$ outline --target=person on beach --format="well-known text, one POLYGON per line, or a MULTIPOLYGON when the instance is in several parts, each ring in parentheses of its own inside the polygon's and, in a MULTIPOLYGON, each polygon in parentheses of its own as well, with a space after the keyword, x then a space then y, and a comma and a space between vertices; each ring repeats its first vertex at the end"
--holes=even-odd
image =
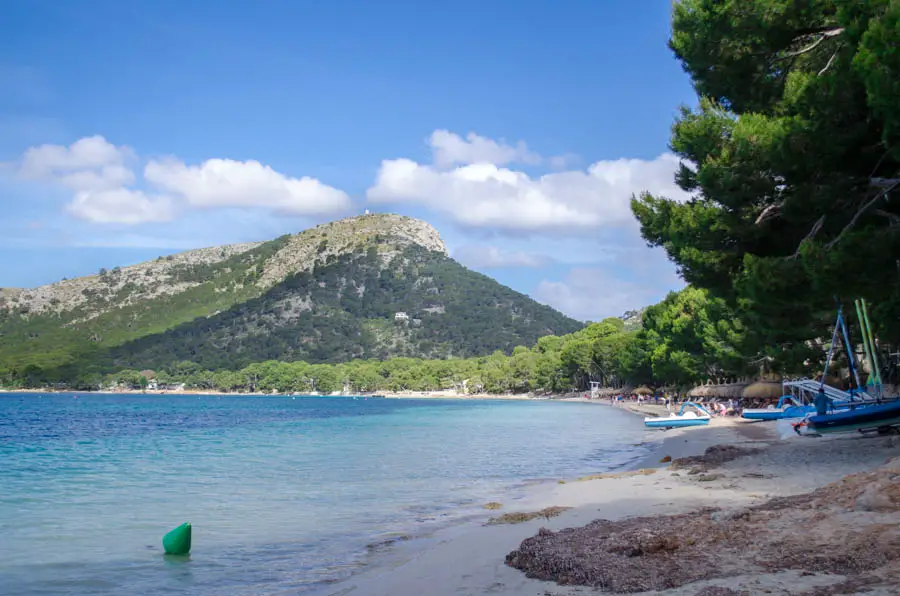
POLYGON ((815 398, 814 403, 816 409, 817 415, 823 415, 827 414, 827 398, 823 387, 820 388, 815 398))

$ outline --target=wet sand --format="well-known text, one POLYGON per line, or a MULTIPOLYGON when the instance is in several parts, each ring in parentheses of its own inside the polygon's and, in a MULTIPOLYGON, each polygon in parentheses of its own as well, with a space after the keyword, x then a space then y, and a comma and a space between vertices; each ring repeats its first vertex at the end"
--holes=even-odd
POLYGON ((832 437, 780 439, 771 423, 750 423, 736 418, 715 418, 709 426, 663 432, 663 443, 629 471, 580 479, 538 488, 530 498, 503 507, 495 513, 536 511, 549 507, 569 508, 554 517, 540 517, 517 524, 473 524, 444 531, 422 545, 411 544, 388 565, 373 568, 331 588, 327 595, 380 596, 458 595, 549 596, 596 593, 595 585, 608 594, 624 593, 713 596, 745 594, 851 594, 865 586, 869 594, 895 594, 900 552, 900 489, 900 460, 885 468, 886 461, 900 454, 900 438, 852 434, 832 437), (822 490, 827 485, 861 472, 870 473, 822 490), (696 458, 718 444, 737 449, 713 449, 706 458, 696 458))

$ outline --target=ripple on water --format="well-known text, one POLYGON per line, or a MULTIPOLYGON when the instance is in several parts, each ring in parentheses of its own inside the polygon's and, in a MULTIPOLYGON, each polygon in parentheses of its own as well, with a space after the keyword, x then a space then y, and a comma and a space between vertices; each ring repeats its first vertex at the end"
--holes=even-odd
POLYGON ((509 401, 359 400, 332 398, 78 396, 0 397, 0 532, 0 584, 15 594, 267 594, 304 592, 349 575, 408 540, 484 514, 482 503, 499 498, 515 500, 534 484, 598 471, 630 457, 615 446, 632 444, 644 429, 634 416, 591 405, 509 401), (194 526, 194 549, 187 561, 162 558, 158 542, 164 532, 185 520, 194 526))

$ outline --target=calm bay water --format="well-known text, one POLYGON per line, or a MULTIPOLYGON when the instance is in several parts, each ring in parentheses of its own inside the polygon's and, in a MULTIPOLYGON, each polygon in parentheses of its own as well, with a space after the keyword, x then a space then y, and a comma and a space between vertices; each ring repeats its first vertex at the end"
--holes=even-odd
POLYGON ((291 594, 311 592, 372 562, 372 551, 400 536, 414 536, 480 513, 487 500, 508 502, 532 482, 602 471, 623 465, 645 452, 633 445, 644 438, 640 419, 613 408, 575 403, 501 401, 259 397, 0 394, 0 591, 4 594, 291 594), (190 560, 166 558, 161 553, 161 534, 187 520, 195 527, 190 560))

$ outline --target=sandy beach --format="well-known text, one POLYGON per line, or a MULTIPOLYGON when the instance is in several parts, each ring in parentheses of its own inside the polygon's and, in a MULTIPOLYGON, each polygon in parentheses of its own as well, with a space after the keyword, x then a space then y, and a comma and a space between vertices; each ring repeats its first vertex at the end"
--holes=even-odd
MULTIPOLYGON (((159 396, 170 395, 239 396, 252 396, 267 397, 291 395, 316 396, 330 396, 334 397, 355 395, 351 392, 335 392, 327 395, 314 392, 299 394, 292 394, 261 392, 228 392, 191 388, 175 390, 167 389, 134 389, 124 388, 97 390, 59 390, 52 388, 0 388, 0 393, 45 394, 61 393, 109 395, 136 395, 159 396)), ((393 399, 465 399, 488 400, 521 400, 562 399, 570 401, 591 401, 578 397, 569 397, 573 394, 554 395, 508 394, 471 393, 453 390, 442 390, 438 391, 406 391, 400 392, 380 391, 375 394, 361 394, 363 398, 373 397, 393 399)))
MULTIPOLYGON (((626 471, 538 487, 527 500, 503 505, 491 514, 534 512, 552 506, 551 515, 513 524, 479 522, 447 530, 424 541, 412 541, 396 549, 389 563, 373 567, 325 592, 331 596, 441 596, 446 595, 555 596, 595 593, 598 587, 608 594, 663 594, 675 596, 723 596, 749 594, 854 594, 865 588, 867 594, 897 594, 894 585, 900 575, 900 458, 900 437, 850 434, 831 437, 780 439, 772 425, 718 417, 707 427, 669 431, 650 455, 626 471)), ((648 440, 660 440, 660 434, 648 430, 648 440)))

